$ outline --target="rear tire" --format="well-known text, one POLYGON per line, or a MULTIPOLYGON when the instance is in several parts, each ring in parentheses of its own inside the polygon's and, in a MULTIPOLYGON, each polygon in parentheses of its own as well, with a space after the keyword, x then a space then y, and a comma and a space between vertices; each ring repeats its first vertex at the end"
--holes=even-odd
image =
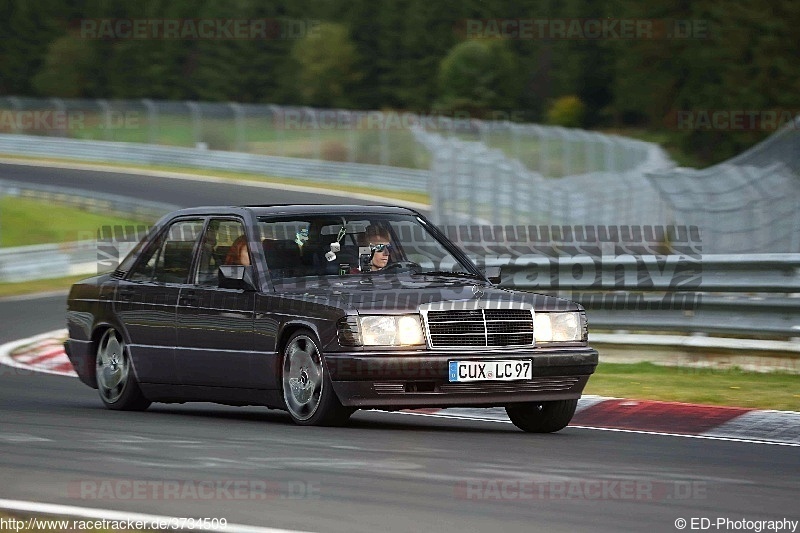
POLYGON ((286 409, 295 423, 299 425, 334 426, 344 425, 355 410, 341 404, 325 371, 321 353, 314 335, 309 330, 301 330, 294 333, 286 344, 283 355, 282 376, 283 396, 286 409))
POLYGON ((574 414, 579 400, 567 400, 513 404, 506 406, 506 411, 513 424, 524 431, 536 433, 549 433, 559 431, 568 425, 574 414))
POLYGON ((98 342, 95 365, 95 372, 100 398, 106 407, 113 410, 126 410, 139 411, 147 409, 151 404, 143 395, 136 380, 129 353, 122 338, 115 329, 109 327, 98 342))

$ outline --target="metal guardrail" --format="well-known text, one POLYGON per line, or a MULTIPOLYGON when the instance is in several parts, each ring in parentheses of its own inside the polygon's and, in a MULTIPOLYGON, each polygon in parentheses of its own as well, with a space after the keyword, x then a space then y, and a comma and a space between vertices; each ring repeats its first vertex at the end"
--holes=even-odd
MULTIPOLYGON (((590 280, 575 276, 572 266, 581 265, 587 273, 592 258, 535 258, 514 264, 505 264, 499 261, 486 261, 487 266, 501 266, 501 287, 549 294, 577 301, 587 309, 593 330, 610 330, 713 333, 749 336, 800 338, 800 254, 771 254, 761 257, 705 256, 692 263, 694 274, 688 276, 689 282, 676 284, 667 281, 667 276, 651 278, 637 286, 635 277, 616 276, 617 267, 630 271, 630 258, 607 261, 595 268, 590 280)), ((20 281, 97 272, 98 252, 95 240, 57 245, 44 245, 0 250, 0 281, 20 281)), ((653 257, 644 256, 639 264, 677 264, 669 256, 653 257)), ((685 270, 679 277, 687 279, 685 270)), ((122 243, 129 248, 135 243, 122 243)))
POLYGON ((69 139, 19 135, 0 135, 0 153, 82 160, 211 169, 293 178, 303 181, 348 186, 358 184, 377 188, 426 193, 428 189, 429 171, 369 164, 349 163, 211 150, 120 142, 86 141, 69 139))
POLYGON ((6 248, 0 249, 0 282, 19 282, 84 274, 88 274, 97 269, 97 257, 96 240, 82 241, 58 244, 48 244, 6 248))
MULTIPOLYGON (((82 275, 89 276, 111 270, 111 267, 104 267, 99 260, 100 254, 96 239, 55 244, 47 244, 4 248, 0 249, 0 282, 6 282, 11 283, 82 275)), ((136 242, 117 242, 114 246, 121 259, 135 246, 136 242)))
POLYGON ((61 204, 93 212, 106 213, 110 212, 136 220, 148 223, 155 221, 164 214, 178 208, 173 204, 136 199, 124 196, 64 187, 7 180, 0 180, 0 196, 9 196, 25 198, 29 198, 61 204))
POLYGON ((485 265, 500 267, 501 287, 552 294, 577 301, 586 307, 593 328, 610 329, 734 334, 754 336, 800 337, 800 254, 698 255, 696 256, 618 256, 595 258, 586 256, 566 257, 517 257, 512 260, 488 260, 485 265))
MULTIPOLYGON (((95 273, 98 267, 98 255, 96 243, 97 228, 86 228, 85 234, 76 236, 76 241, 64 243, 35 245, 0 249, 0 282, 18 282, 95 273)), ((173 204, 141 200, 123 196, 78 189, 0 179, 0 196, 8 196, 33 199, 60 204, 97 213, 112 213, 142 222, 142 226, 153 223, 166 213, 178 208, 173 204)), ((120 248, 130 249, 134 243, 120 243, 120 248)), ((134 233, 133 227, 126 232, 134 233)))
POLYGON ((757 254, 745 255, 725 254, 711 255, 691 256, 682 255, 662 256, 637 256, 627 255, 603 257, 580 256, 568 257, 519 256, 514 258, 487 260, 486 266, 500 267, 502 284, 522 290, 619 291, 641 291, 751 293, 800 293, 800 254, 757 254))

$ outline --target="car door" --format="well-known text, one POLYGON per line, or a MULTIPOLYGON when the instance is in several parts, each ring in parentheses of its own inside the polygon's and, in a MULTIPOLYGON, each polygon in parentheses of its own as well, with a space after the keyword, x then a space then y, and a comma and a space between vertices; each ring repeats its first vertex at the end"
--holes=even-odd
MULTIPOLYGON (((191 281, 181 287, 178 300, 176 321, 177 347, 175 354, 178 375, 182 385, 217 387, 251 388, 253 384, 250 362, 254 347, 254 313, 255 291, 223 288, 218 287, 218 267, 222 264, 238 264, 242 255, 238 253, 229 253, 232 247, 236 247, 244 241, 245 229, 241 220, 230 218, 210 218, 198 251, 196 264, 191 281)), ((252 255, 246 250, 244 257, 249 263, 252 255)))
POLYGON ((118 283, 114 301, 115 312, 127 333, 130 352, 139 381, 143 383, 154 383, 169 384, 178 382, 174 357, 176 308, 180 289, 188 278, 191 268, 193 254, 203 226, 203 219, 178 220, 163 231, 147 246, 127 277, 118 283))

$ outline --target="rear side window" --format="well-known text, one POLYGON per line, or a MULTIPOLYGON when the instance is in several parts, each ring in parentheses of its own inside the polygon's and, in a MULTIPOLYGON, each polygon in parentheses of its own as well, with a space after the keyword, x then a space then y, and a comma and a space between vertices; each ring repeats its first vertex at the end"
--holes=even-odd
POLYGON ((245 235, 244 225, 239 221, 223 219, 212 219, 208 225, 200 247, 198 258, 197 276, 195 280, 196 284, 206 286, 218 286, 218 268, 222 265, 250 265, 251 261, 248 244, 245 235))
POLYGON ((203 229, 203 220, 183 220, 173 224, 163 233, 159 237, 152 247, 145 252, 132 272, 129 279, 133 281, 153 281, 165 283, 187 283, 192 262, 195 245, 203 229))

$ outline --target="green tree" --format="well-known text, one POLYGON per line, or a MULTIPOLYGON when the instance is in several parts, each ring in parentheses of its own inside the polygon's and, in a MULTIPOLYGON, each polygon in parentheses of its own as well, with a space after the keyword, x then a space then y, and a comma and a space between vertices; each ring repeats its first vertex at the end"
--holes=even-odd
POLYGON ((456 45, 441 62, 438 76, 440 93, 437 107, 443 112, 466 111, 477 114, 492 110, 500 110, 513 109, 519 95, 519 88, 516 60, 503 41, 469 40, 456 45))
POLYGON ((296 77, 296 87, 302 103, 318 106, 346 107, 354 104, 349 95, 349 91, 353 84, 360 79, 360 75, 356 69, 357 61, 356 49, 348 34, 347 28, 341 25, 332 23, 321 23, 316 30, 297 42, 292 49, 291 55, 297 66, 296 77))
POLYGON ((586 109, 586 105, 576 96, 572 95, 562 97, 558 99, 549 107, 546 115, 548 123, 554 125, 577 128, 583 125, 586 109))
POLYGON ((44 63, 39 71, 33 79, 33 86, 40 95, 70 98, 88 96, 94 93, 95 81, 93 74, 97 60, 92 42, 70 33, 51 42, 44 63))

